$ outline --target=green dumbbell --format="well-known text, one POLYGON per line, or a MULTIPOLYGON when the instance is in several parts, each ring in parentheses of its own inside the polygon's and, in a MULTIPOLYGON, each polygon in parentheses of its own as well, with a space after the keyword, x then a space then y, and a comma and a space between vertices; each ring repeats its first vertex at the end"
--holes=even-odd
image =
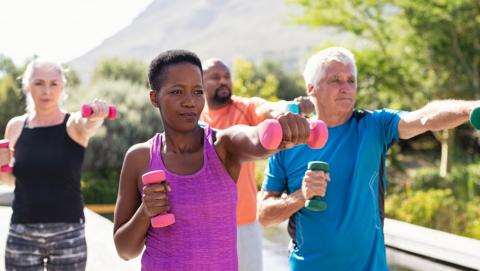
MULTIPOLYGON (((327 209, 327 204, 323 199, 323 198, 319 196, 315 196, 311 199, 306 201, 305 203, 305 207, 310 210, 313 211, 323 211, 327 209)), ((308 163, 308 169, 313 171, 318 170, 328 173, 329 171, 329 164, 325 162, 319 161, 312 161, 308 163)))
POLYGON ((472 126, 476 129, 480 130, 480 107, 478 107, 471 111, 469 119, 472 126))

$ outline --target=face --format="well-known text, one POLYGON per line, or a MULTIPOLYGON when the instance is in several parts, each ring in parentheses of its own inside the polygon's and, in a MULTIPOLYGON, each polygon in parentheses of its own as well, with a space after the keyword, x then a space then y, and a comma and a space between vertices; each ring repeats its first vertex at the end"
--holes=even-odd
POLYGON ((190 131, 196 127, 200 115, 203 109, 205 102, 202 80, 201 70, 195 65, 188 63, 179 63, 169 67, 164 71, 163 76, 162 84, 159 91, 150 91, 150 98, 155 107, 159 107, 165 129, 170 128, 179 131, 190 131))
POLYGON ((356 80, 354 68, 351 64, 345 64, 335 61, 333 61, 325 64, 326 68, 324 74, 319 76, 314 86, 310 85, 307 88, 309 95, 313 96, 317 101, 318 109, 326 114, 351 114, 356 100, 356 80))
POLYGON ((216 62, 204 72, 204 85, 206 93, 207 99, 217 104, 222 104, 229 101, 231 97, 232 93, 232 86, 231 75, 229 69, 222 62, 216 62))
POLYGON ((34 69, 32 78, 26 89, 31 95, 34 102, 36 111, 43 110, 48 110, 54 108, 58 108, 60 103, 60 97, 63 91, 64 86, 61 75, 57 70, 47 67, 38 67, 34 69))

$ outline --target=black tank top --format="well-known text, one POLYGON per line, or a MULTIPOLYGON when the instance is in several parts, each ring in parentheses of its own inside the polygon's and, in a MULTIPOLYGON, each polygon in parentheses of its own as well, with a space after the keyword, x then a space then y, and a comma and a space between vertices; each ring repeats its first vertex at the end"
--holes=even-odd
POLYGON ((13 212, 11 222, 12 224, 25 223, 43 223, 58 222, 73 223, 78 222, 83 223, 84 219, 83 208, 83 201, 80 188, 81 169, 84 157, 85 148, 71 139, 66 130, 66 124, 69 114, 67 114, 61 124, 46 127, 28 128, 24 126, 15 146, 15 162, 13 172, 15 176, 15 196, 12 208, 13 212))

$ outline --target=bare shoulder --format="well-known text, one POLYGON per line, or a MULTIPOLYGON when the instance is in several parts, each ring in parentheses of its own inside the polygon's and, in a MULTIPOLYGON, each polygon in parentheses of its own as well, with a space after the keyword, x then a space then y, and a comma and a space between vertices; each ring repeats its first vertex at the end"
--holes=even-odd
POLYGON ((20 115, 22 116, 17 116, 9 120, 5 129, 5 138, 9 139, 10 140, 12 145, 15 143, 20 135, 27 116, 25 115, 20 115))
POLYGON ((143 160, 149 160, 150 158, 150 150, 152 143, 151 139, 148 141, 144 142, 133 145, 128 149, 125 155, 125 159, 137 161, 139 162, 143 160))

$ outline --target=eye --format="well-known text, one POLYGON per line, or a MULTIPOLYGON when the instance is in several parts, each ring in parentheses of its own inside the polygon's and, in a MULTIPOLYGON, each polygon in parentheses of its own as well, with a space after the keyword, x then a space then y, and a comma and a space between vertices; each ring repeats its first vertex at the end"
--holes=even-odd
POLYGON ((203 95, 204 93, 203 89, 197 89, 197 91, 196 89, 194 93, 197 95, 203 95))
POLYGON ((171 94, 172 94, 176 95, 181 93, 181 90, 179 89, 172 89, 172 90, 168 92, 171 94))

